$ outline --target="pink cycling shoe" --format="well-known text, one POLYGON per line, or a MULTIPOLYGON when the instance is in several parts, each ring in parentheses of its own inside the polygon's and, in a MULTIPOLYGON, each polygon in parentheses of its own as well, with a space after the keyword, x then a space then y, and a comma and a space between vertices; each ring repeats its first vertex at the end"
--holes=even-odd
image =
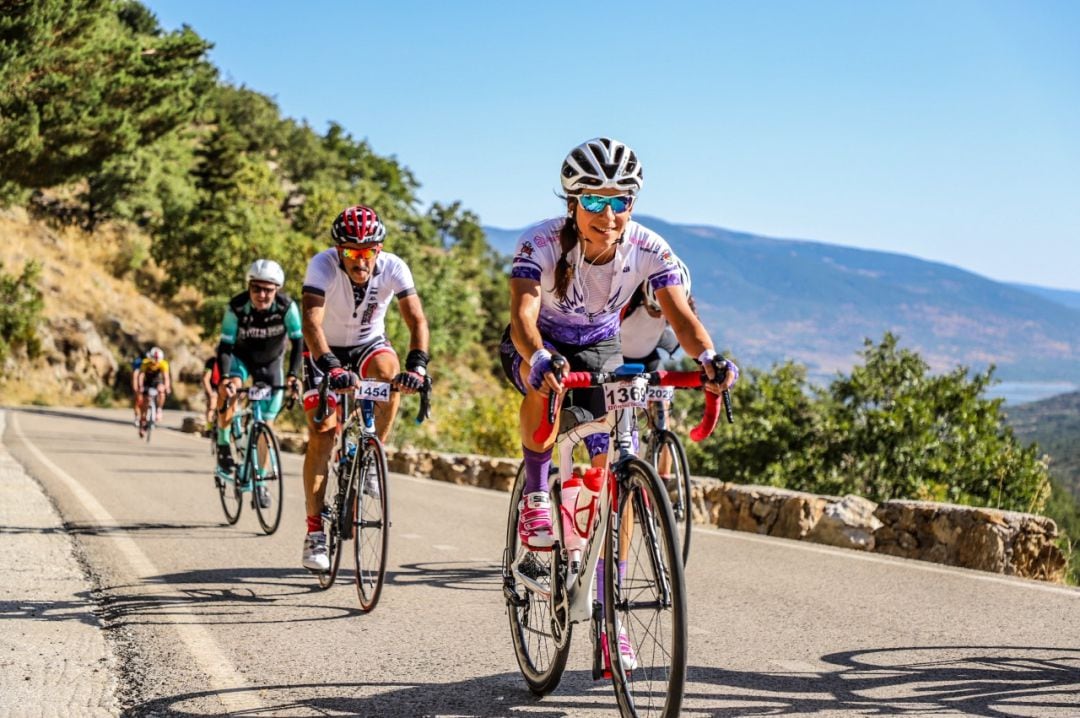
POLYGON ((519 513, 518 532, 521 543, 532 550, 550 550, 554 542, 555 538, 552 526, 552 517, 550 497, 545 491, 526 494, 519 505, 519 513))

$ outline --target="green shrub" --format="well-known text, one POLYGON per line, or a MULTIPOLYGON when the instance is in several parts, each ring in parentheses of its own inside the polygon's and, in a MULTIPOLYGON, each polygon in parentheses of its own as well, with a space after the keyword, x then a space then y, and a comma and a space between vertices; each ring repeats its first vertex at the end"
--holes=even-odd
POLYGON ((12 351, 24 346, 31 356, 36 356, 40 350, 40 346, 36 331, 44 304, 42 293, 38 285, 42 267, 37 262, 31 261, 25 264, 20 274, 14 275, 3 272, 3 264, 0 262, 0 362, 12 351))

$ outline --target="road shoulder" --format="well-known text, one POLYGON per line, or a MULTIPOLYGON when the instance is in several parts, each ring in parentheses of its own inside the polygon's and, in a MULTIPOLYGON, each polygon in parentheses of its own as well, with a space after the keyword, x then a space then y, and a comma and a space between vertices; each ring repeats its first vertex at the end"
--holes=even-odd
POLYGON ((0 409, 0 616, 4 627, 0 636, 0 715, 65 715, 110 716, 119 714, 116 698, 116 663, 110 653, 92 597, 92 587, 76 556, 75 544, 41 485, 17 462, 4 445, 7 413, 0 409))

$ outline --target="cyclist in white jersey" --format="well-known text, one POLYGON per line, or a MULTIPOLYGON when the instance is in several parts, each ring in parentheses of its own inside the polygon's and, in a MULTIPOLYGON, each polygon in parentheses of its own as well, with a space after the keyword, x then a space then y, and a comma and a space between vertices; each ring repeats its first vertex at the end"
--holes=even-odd
MULTIPOLYGON (((735 382, 739 370, 730 362, 716 355, 709 335, 689 306, 675 257, 663 237, 631 220, 631 211, 642 182, 641 166, 633 149, 611 138, 595 138, 573 149, 563 162, 560 179, 567 198, 566 214, 529 228, 518 241, 511 268, 511 322, 500 348, 505 372, 524 397, 521 408, 521 433, 526 471, 526 485, 519 532, 523 543, 537 549, 548 549, 553 543, 547 481, 556 429, 542 445, 533 440, 533 433, 545 415, 549 392, 562 390, 561 380, 551 370, 555 355, 566 357, 571 371, 611 370, 621 364, 620 311, 640 284, 648 281, 682 346, 702 363, 708 376, 715 379, 718 369, 725 367, 723 383, 709 382, 707 389, 718 393, 735 382)), ((607 457, 607 435, 597 435, 586 442, 596 465, 602 466, 607 457)), ((575 401, 589 403, 595 416, 604 413, 600 391, 578 392, 575 401)))
MULTIPOLYGON (((524 396, 520 411, 520 428, 524 455, 525 485, 519 511, 518 533, 522 544, 536 550, 550 550, 554 540, 548 478, 557 425, 543 443, 534 440, 534 432, 546 417, 549 393, 563 391, 561 379, 553 370, 553 360, 561 354, 572 371, 612 370, 622 363, 619 314, 639 285, 648 281, 682 346, 702 363, 710 380, 705 389, 718 393, 734 384, 739 372, 734 364, 715 354, 710 336, 690 308, 674 256, 662 237, 631 220, 631 211, 642 184, 642 169, 634 150, 612 138, 595 138, 572 149, 561 166, 561 180, 567 203, 565 215, 528 228, 518 241, 512 263, 510 322, 501 345, 502 364, 507 376, 524 396)), ((600 433, 585 439, 594 467, 606 465, 609 435, 600 433)), ((579 392, 570 398, 576 405, 585 405, 594 417, 605 413, 600 391, 579 392)), ((619 635, 620 661, 627 671, 637 665, 630 642, 619 635)), ((618 571, 625 573, 625 559, 618 557, 618 571)), ((597 595, 603 596, 602 579, 598 579, 597 595)))
MULTIPOLYGON (((404 393, 413 393, 423 388, 427 380, 429 330, 409 267, 400 257, 381 250, 387 230, 373 209, 359 205, 345 209, 334 221, 330 234, 337 245, 316 255, 309 263, 304 281, 302 327, 306 345, 304 406, 310 435, 303 466, 307 521, 302 564, 311 571, 326 571, 329 567, 325 535, 320 527, 329 458, 332 452, 337 421, 335 412, 318 425, 314 420, 318 402, 318 387, 326 373, 332 391, 348 391, 362 378, 392 382, 404 393), (411 337, 403 371, 397 354, 385 336, 385 314, 394 297, 411 337)), ((375 410, 376 431, 382 442, 388 440, 401 395, 394 392, 390 401, 378 403, 375 410)), ((336 399, 331 391, 328 405, 336 407, 336 399)))
MULTIPOLYGON (((638 287, 622 312, 621 330, 623 362, 630 364, 642 364, 646 371, 655 371, 661 367, 661 348, 671 357, 680 349, 678 340, 663 314, 652 285, 647 281, 638 287)), ((661 478, 666 481, 671 479, 672 456, 665 446, 658 460, 657 470, 661 478)), ((682 280, 682 284, 692 311, 694 306, 690 290, 691 284, 689 269, 677 256, 675 260, 682 280)), ((666 402, 650 402, 648 410, 655 420, 665 416, 670 405, 666 402)))

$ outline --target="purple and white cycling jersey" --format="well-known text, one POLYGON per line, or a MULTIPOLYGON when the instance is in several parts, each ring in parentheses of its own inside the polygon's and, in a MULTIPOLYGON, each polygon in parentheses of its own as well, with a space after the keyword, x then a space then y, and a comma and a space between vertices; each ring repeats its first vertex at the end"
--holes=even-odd
POLYGON ((543 334, 558 342, 585 347, 617 335, 620 328, 619 313, 631 298, 636 287, 647 279, 657 289, 682 283, 675 256, 662 236, 633 221, 628 222, 613 261, 606 265, 591 265, 583 262, 579 246, 568 254, 569 265, 576 268, 565 298, 560 300, 554 295, 555 269, 561 254, 559 234, 567 218, 554 218, 527 229, 518 240, 511 268, 511 278, 533 279, 541 284, 541 304, 537 326, 543 334), (604 295, 596 296, 598 287, 603 287, 604 295))
POLYGON ((381 252, 377 257, 374 272, 366 287, 359 287, 352 282, 343 267, 335 249, 330 248, 314 256, 309 263, 303 285, 303 292, 325 297, 325 312, 322 329, 329 345, 339 347, 359 346, 385 334, 385 316, 392 297, 401 299, 416 293, 411 272, 405 262, 399 257, 388 252, 381 252))

